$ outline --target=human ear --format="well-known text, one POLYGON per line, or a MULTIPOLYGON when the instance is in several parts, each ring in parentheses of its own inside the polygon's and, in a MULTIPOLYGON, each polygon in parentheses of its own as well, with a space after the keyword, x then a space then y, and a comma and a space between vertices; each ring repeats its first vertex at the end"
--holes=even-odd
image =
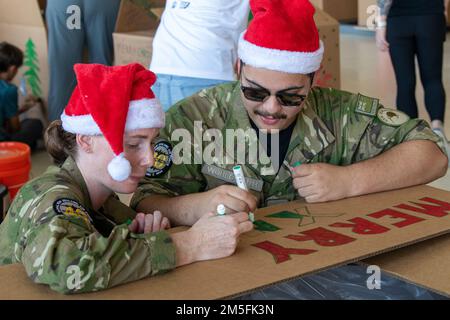
POLYGON ((80 150, 82 150, 86 153, 92 153, 93 151, 93 138, 92 136, 77 134, 76 137, 77 145, 79 146, 80 150))

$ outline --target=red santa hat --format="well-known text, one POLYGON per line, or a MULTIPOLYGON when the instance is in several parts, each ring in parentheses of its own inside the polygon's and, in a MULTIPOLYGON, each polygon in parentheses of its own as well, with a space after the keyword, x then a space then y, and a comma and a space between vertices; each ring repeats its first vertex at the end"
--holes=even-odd
POLYGON ((125 181, 131 173, 131 166, 129 162, 124 156, 124 133, 128 131, 146 128, 163 128, 165 123, 165 116, 163 110, 151 89, 156 80, 155 74, 138 64, 111 67, 97 64, 76 64, 74 68, 78 84, 73 93, 69 102, 61 116, 63 129, 74 134, 93 135, 104 135, 116 157, 108 164, 108 172, 115 181, 125 181))
POLYGON ((246 31, 242 33, 239 40, 238 55, 243 62, 254 67, 289 73, 308 74, 319 70, 322 61, 324 50, 323 44, 320 40, 318 30, 313 17, 316 10, 308 0, 250 0, 250 4, 254 18, 246 31))

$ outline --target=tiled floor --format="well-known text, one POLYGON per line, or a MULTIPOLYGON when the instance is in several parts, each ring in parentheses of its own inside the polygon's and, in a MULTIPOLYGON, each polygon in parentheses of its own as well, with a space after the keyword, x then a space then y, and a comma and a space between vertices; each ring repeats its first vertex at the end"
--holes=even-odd
MULTIPOLYGON (((341 69, 342 89, 353 92, 359 92, 366 95, 380 98, 381 102, 386 106, 395 106, 395 98, 396 94, 395 81, 392 67, 388 53, 382 53, 377 50, 373 38, 369 36, 344 33, 346 34, 341 34, 341 69)), ((41 151, 34 154, 32 158, 33 163, 32 172, 32 176, 35 177, 44 171, 46 167, 50 164, 50 160, 45 151, 41 151)), ((445 45, 444 76, 444 85, 450 94, 450 39, 445 45)), ((425 110, 423 100, 423 90, 419 82, 416 94, 420 108, 419 113, 420 117, 429 120, 429 118, 425 110)), ((450 191, 450 171, 446 176, 430 184, 450 191)), ((446 113, 446 134, 450 138, 450 112, 446 113)), ((127 202, 130 196, 123 196, 123 201, 127 202)))

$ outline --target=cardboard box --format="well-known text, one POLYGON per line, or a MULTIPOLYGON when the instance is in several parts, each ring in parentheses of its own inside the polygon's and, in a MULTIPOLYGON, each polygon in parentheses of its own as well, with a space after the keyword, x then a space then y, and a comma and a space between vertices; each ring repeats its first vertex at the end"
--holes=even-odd
MULTIPOLYGON (((152 51, 152 44, 154 35, 158 26, 163 11, 163 7, 156 7, 151 9, 147 6, 140 5, 136 2, 129 0, 123 0, 119 12, 115 31, 113 35, 115 58, 114 65, 121 65, 136 62, 141 63, 144 67, 149 67, 151 61, 152 51)), ((150 0, 148 0, 150 6, 150 0)))
POLYGON ((46 100, 48 93, 49 79, 47 34, 42 14, 45 7, 45 1, 39 0, 23 0, 19 2, 12 0, 0 0, 0 41, 6 41, 18 47, 24 51, 25 55, 25 61, 14 81, 19 87, 25 77, 27 85, 27 93, 41 96, 46 100))
MULTIPOLYGON (((115 52, 115 65, 127 64, 133 62, 138 62, 147 67, 150 65, 152 53, 152 44, 154 35, 159 24, 159 19, 163 13, 163 8, 157 7, 152 9, 152 14, 150 14, 140 6, 129 0, 123 0, 121 6, 116 27, 116 31, 113 35, 115 52)), ((322 68, 318 73, 316 79, 316 85, 327 87, 340 88, 340 59, 339 36, 339 23, 329 15, 317 8, 315 17, 315 21, 318 27, 320 36, 325 45, 325 54, 322 68)))
POLYGON ((311 0, 311 3, 318 8, 319 8, 327 13, 335 19, 342 22, 353 22, 357 20, 358 16, 358 0, 311 0))
POLYGON ((339 26, 339 22, 328 14, 316 7, 316 12, 314 19, 318 28, 320 37, 323 42, 325 47, 325 51, 321 69, 317 72, 315 80, 315 85, 323 87, 330 87, 338 89, 340 88, 340 49, 339 26))
MULTIPOLYGON (((358 0, 358 25, 360 26, 367 27, 371 26, 375 27, 375 22, 376 22, 375 18, 377 13, 377 0, 358 0)), ((448 9, 448 18, 447 25, 449 25, 450 27, 450 6, 448 9)), ((311 1, 314 2, 314 0, 311 1)))
POLYGON ((358 25, 360 26, 367 27, 371 26, 375 27, 376 19, 378 12, 377 0, 358 0, 358 25))
POLYGON ((450 298, 450 282, 449 278, 450 262, 450 235, 442 235, 444 236, 429 240, 398 250, 371 258, 363 261, 364 264, 375 265, 379 266, 382 270, 394 276, 416 284, 439 293, 450 298))
MULTIPOLYGON (((0 267, 0 299, 213 299, 233 297, 273 284, 363 259, 414 244, 450 232, 450 192, 440 190, 425 186, 404 189, 320 204, 309 204, 299 201, 257 210, 255 214, 255 230, 241 236, 239 245, 234 255, 227 258, 196 263, 179 268, 168 273, 95 293, 65 296, 53 292, 46 286, 33 284, 26 275, 21 265, 12 265, 0 267)), ((430 268, 420 271, 430 277, 439 277, 450 288, 447 268, 430 268)))

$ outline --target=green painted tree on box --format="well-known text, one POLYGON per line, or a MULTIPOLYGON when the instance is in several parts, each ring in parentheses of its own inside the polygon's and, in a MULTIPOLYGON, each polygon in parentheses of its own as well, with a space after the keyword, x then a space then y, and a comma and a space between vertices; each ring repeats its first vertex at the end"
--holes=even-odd
POLYGON ((42 96, 41 83, 39 76, 40 71, 38 57, 36 50, 35 44, 30 37, 25 44, 25 54, 24 65, 27 69, 24 74, 25 77, 28 84, 31 89, 33 95, 37 97, 42 96))

